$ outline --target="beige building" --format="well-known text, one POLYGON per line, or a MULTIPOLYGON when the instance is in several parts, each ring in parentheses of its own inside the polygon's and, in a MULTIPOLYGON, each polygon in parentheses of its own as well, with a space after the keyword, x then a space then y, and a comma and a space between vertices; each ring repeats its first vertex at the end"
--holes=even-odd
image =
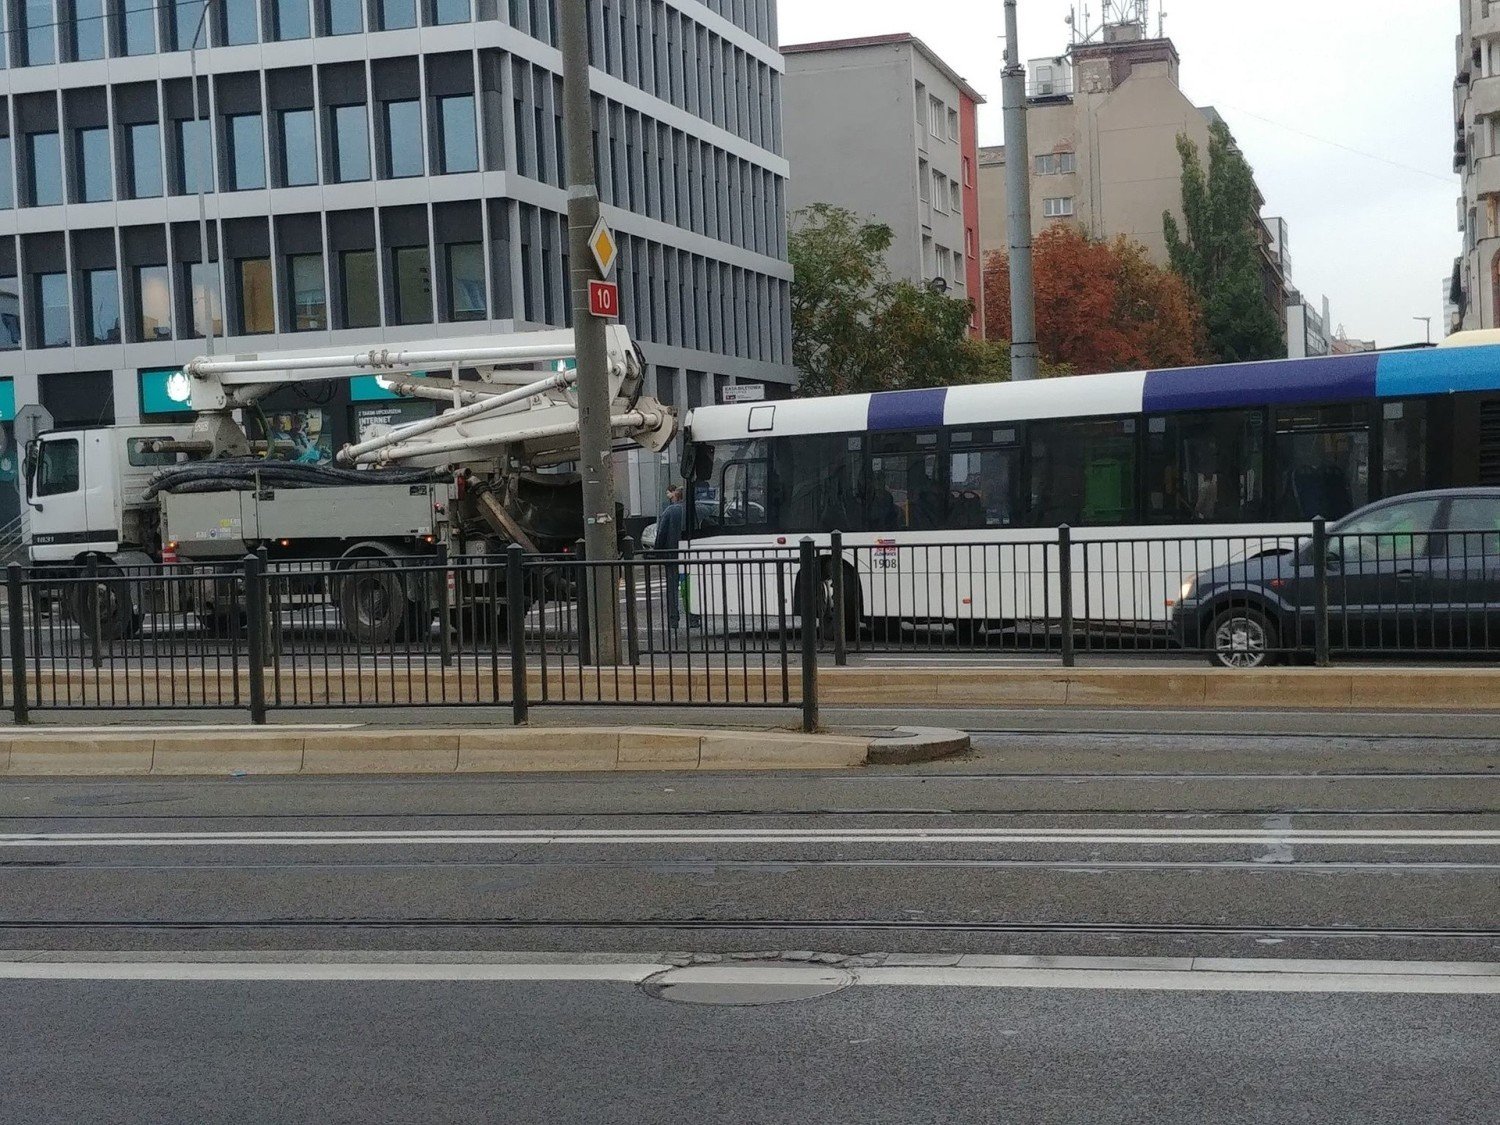
MULTIPOLYGON (((1065 56, 1035 60, 1029 64, 1028 111, 1033 235, 1055 222, 1074 222, 1096 238, 1127 236, 1142 243, 1156 263, 1169 263, 1162 214, 1170 211, 1181 221, 1181 160, 1176 146, 1179 135, 1191 137, 1206 160, 1211 126, 1220 117, 1212 107, 1196 107, 1179 86, 1180 57, 1170 38, 1145 38, 1143 24, 1130 22, 1104 27, 1098 41, 1074 44, 1065 56)), ((1008 248, 1004 146, 979 150, 981 245, 985 255, 1008 248)), ((1263 224, 1260 231, 1267 300, 1286 328, 1287 285, 1280 247, 1263 224)), ((1257 190, 1255 223, 1263 200, 1257 190)))
POLYGON ((1457 209, 1457 225, 1462 237, 1462 252, 1455 265, 1448 301, 1450 331, 1500 328, 1500 5, 1487 0, 1460 0, 1461 27, 1456 46, 1456 79, 1454 87, 1455 146, 1454 169, 1462 178, 1462 190, 1457 209))
MULTIPOLYGON (((1213 111, 1196 107, 1179 88, 1179 55, 1170 39, 1142 39, 1138 23, 1104 29, 1104 42, 1074 45, 1068 56, 1030 63, 1028 135, 1031 154, 1033 231, 1038 232, 1055 220, 1071 220, 1099 238, 1125 234, 1143 243, 1156 261, 1166 262, 1167 253, 1161 217, 1166 209, 1181 215, 1181 165, 1176 146, 1178 134, 1187 133, 1206 154, 1213 111)), ((986 252, 1006 247, 1005 149, 985 148, 980 155, 981 242, 986 252)))

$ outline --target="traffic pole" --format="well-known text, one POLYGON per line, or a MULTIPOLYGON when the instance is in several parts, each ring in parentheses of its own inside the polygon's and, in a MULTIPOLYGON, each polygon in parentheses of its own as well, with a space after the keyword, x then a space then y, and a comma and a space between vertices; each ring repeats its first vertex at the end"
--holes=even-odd
POLYGON ((577 385, 580 419, 580 464, 583 486, 586 556, 595 566, 583 568, 592 588, 588 600, 594 657, 599 665, 617 665, 620 646, 616 576, 619 556, 616 521, 616 493, 611 459, 613 440, 605 319, 590 314, 589 282, 602 280, 589 242, 601 216, 594 161, 587 0, 561 0, 559 13, 565 109, 564 121, 567 161, 571 303, 577 362, 577 385))
POLYGON ((1004 9, 1006 34, 1005 65, 1002 76, 1012 327, 1011 354, 1011 379, 1016 382, 1033 380, 1038 377, 1039 357, 1036 333, 1029 153, 1026 92, 1026 70, 1020 58, 1017 24, 1017 0, 1005 0, 1004 9))

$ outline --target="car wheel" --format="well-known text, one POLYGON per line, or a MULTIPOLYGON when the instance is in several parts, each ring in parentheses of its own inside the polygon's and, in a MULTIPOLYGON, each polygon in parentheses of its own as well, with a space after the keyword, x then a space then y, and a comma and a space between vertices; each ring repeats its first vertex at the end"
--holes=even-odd
POLYGON ((1278 633, 1273 623, 1260 611, 1247 608, 1232 608, 1221 613, 1215 618, 1208 635, 1210 652, 1209 659, 1213 666, 1222 668, 1249 669, 1264 667, 1274 663, 1278 641, 1278 633))

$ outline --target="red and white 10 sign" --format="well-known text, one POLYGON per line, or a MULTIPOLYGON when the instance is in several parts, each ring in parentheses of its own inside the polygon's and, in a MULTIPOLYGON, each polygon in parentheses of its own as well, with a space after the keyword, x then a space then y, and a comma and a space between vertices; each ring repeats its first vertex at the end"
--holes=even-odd
POLYGON ((590 313, 595 317, 609 319, 619 318, 620 310, 618 284, 594 280, 589 280, 589 299, 590 313))

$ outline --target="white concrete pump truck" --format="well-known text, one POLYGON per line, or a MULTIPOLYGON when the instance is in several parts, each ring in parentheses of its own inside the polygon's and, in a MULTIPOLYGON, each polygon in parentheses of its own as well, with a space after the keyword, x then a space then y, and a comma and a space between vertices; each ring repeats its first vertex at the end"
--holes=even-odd
MULTIPOLYGON (((422 342, 358 352, 326 350, 196 358, 172 379, 167 392, 197 416, 193 424, 124 426, 45 432, 27 446, 25 463, 29 557, 34 572, 118 578, 165 564, 221 570, 262 547, 274 565, 317 559, 338 561, 317 592, 336 604, 345 630, 361 643, 388 643, 424 629, 431 600, 411 569, 446 543, 452 557, 497 556, 513 542, 534 553, 563 553, 584 533, 580 478, 557 470, 580 459, 573 334, 566 331, 422 342), (344 446, 332 465, 298 464, 272 433, 257 403, 279 387, 372 375, 399 396, 442 402, 442 412, 344 446)), ((625 328, 611 325, 608 335, 612 422, 616 440, 661 452, 677 434, 673 410, 642 395, 643 363, 625 328)), ((70 583, 61 608, 83 628, 99 630, 107 641, 133 635, 140 626, 144 583, 110 581, 93 584, 70 583)), ((206 628, 225 629, 240 617, 242 592, 231 578, 193 583, 193 605, 173 607, 196 615, 206 628)), ((472 626, 489 629, 505 622, 504 567, 475 569, 493 588, 478 589, 465 605, 487 619, 472 626)))

